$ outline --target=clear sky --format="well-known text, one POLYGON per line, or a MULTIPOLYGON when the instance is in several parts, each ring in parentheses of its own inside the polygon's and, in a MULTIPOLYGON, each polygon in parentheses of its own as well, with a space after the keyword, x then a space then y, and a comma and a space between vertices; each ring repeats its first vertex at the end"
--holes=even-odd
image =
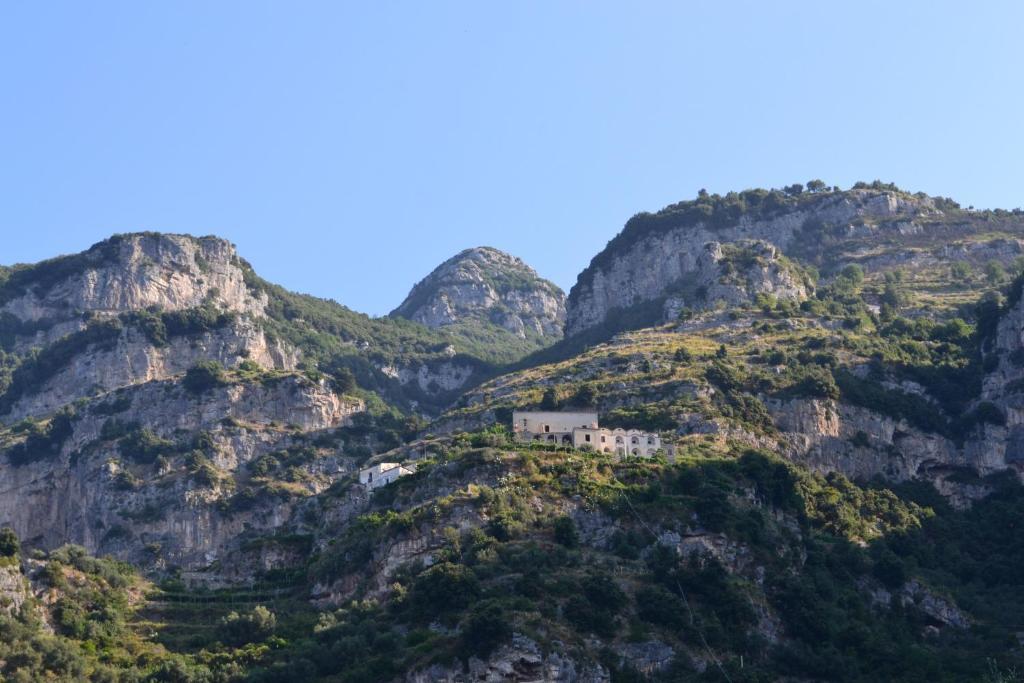
POLYGON ((0 263, 27 262, 85 248, 110 234, 143 229, 223 235, 268 279, 380 315, 398 305, 412 284, 461 248, 488 244, 514 253, 565 289, 632 214, 691 197, 702 187, 714 192, 801 182, 818 177, 840 186, 877 178, 984 208, 1024 205, 1024 3, 1008 2, 544 2, 108 2, 3 2, 0 9, 0 263))

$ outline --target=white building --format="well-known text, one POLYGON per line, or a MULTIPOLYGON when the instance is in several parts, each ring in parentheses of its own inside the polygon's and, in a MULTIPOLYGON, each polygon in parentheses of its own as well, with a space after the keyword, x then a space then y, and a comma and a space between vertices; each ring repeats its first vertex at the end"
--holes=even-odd
POLYGON ((402 476, 412 474, 415 470, 411 467, 405 466, 399 463, 379 463, 363 469, 359 472, 359 482, 371 490, 389 484, 402 476))
POLYGON ((652 457, 663 447, 659 435, 635 429, 609 429, 599 427, 597 412, 553 412, 513 411, 513 433, 516 440, 523 442, 538 442, 615 454, 620 456, 652 457))

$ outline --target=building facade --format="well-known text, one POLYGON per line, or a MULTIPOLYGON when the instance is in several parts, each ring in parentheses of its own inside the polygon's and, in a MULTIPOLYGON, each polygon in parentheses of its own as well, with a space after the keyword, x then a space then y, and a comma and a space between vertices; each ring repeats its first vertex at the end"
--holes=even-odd
POLYGON ((662 448, 660 435, 635 429, 609 429, 599 427, 597 412, 567 412, 513 411, 513 433, 516 440, 523 442, 537 442, 613 454, 620 456, 652 457, 662 448))
POLYGON ((379 463, 372 466, 362 469, 359 474, 359 482, 371 490, 391 483, 400 477, 408 474, 412 474, 414 470, 410 467, 404 466, 399 463, 379 463))

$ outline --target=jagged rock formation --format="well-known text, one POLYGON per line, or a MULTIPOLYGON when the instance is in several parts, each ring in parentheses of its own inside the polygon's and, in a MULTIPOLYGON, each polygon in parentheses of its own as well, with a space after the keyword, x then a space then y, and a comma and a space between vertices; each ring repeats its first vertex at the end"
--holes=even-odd
POLYGON ((656 215, 642 214, 632 219, 623 232, 595 257, 588 268, 581 273, 567 300, 566 335, 575 335, 605 322, 611 312, 662 299, 672 294, 672 290, 700 272, 707 259, 706 243, 715 242, 728 243, 751 238, 770 243, 786 253, 807 227, 821 225, 838 226, 852 237, 865 237, 879 231, 908 232, 914 218, 935 211, 930 199, 917 199, 891 192, 857 190, 809 198, 801 203, 784 204, 757 214, 743 214, 735 218, 702 219, 689 212, 676 212, 672 206, 656 215), (881 227, 864 221, 883 221, 881 227))
POLYGON ((518 258, 489 247, 478 247, 461 252, 442 264, 414 287, 406 299, 391 315, 407 318, 434 328, 470 322, 494 324, 511 332, 518 337, 556 340, 561 337, 565 319, 565 298, 563 292, 552 283, 539 277, 535 271, 518 258))
POLYGON ((349 424, 353 415, 364 409, 361 401, 339 398, 324 386, 295 375, 269 375, 262 379, 217 387, 196 395, 174 380, 153 381, 123 389, 76 412, 56 453, 41 454, 31 448, 4 459, 0 473, 4 494, 0 499, 0 518, 31 545, 49 549, 71 541, 99 554, 115 554, 143 565, 205 567, 242 540, 242 531, 272 530, 284 524, 301 498, 326 488, 337 476, 352 469, 354 461, 337 455, 318 457, 309 448, 309 437, 349 424), (308 454, 295 460, 305 473, 292 490, 275 489, 272 481, 253 486, 251 471, 245 466, 270 453, 286 454, 291 449, 308 454))
POLYGON ((803 301, 813 290, 813 284, 808 276, 782 255, 778 248, 763 240, 743 240, 733 243, 708 242, 697 258, 693 272, 687 275, 677 288, 682 291, 668 295, 664 304, 665 320, 676 320, 684 309, 699 310, 718 307, 732 307, 751 304, 759 294, 783 301, 803 301))
POLYGON ((152 307, 170 311, 197 307, 212 299, 226 310, 252 314, 260 314, 266 303, 265 298, 254 294, 246 285, 244 275, 233 246, 227 241, 214 237, 195 238, 187 235, 137 233, 113 237, 80 254, 55 258, 28 268, 13 270, 0 289, 0 318, 17 319, 22 328, 17 336, 22 343, 37 344, 53 340, 81 327, 83 314, 109 315, 152 307))

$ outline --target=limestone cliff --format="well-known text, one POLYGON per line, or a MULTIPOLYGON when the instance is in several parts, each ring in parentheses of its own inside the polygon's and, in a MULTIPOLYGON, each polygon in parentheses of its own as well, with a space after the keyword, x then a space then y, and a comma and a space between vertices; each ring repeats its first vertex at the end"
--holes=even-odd
POLYGON ((155 381, 130 387, 78 408, 56 452, 47 455, 33 448, 10 451, 0 464, 0 522, 11 526, 30 545, 49 549, 71 541, 96 553, 111 554, 149 566, 207 567, 235 544, 246 529, 271 531, 287 522, 297 501, 326 487, 352 466, 334 453, 321 453, 309 446, 310 437, 345 425, 364 407, 361 401, 338 397, 322 385, 294 375, 268 376, 262 380, 229 384, 196 394, 175 381, 155 381), (298 450, 306 454, 293 460, 292 486, 279 487, 262 467, 259 480, 246 465, 273 452, 283 461, 298 450))
MULTIPOLYGON (((80 254, 60 257, 30 266, 16 267, 0 288, 0 317, 11 316, 21 321, 29 332, 29 323, 49 327, 56 322, 66 323, 49 334, 50 339, 80 320, 83 313, 111 314, 154 307, 166 310, 178 310, 200 306, 211 298, 230 311, 259 314, 266 302, 253 294, 247 286, 233 245, 221 238, 151 233, 136 233, 112 237, 80 254)), ((37 335, 32 341, 42 341, 37 335)))
POLYGON ((468 322, 486 322, 504 328, 520 338, 557 339, 561 337, 565 319, 564 293, 552 283, 539 277, 535 271, 518 258, 487 246, 465 250, 442 264, 414 287, 406 299, 392 314, 419 322, 434 328, 468 322))
POLYGON ((705 245, 713 242, 726 243, 749 239, 770 243, 786 253, 800 240, 808 227, 827 225, 849 233, 851 237, 904 230, 897 218, 910 222, 914 217, 934 211, 932 201, 886 191, 855 190, 808 197, 798 202, 781 200, 772 208, 765 207, 769 196, 756 195, 761 203, 757 212, 748 211, 731 217, 727 210, 712 214, 711 205, 698 202, 668 208, 656 215, 640 214, 602 251, 580 275, 567 300, 566 335, 574 335, 604 323, 611 312, 663 299, 690 278, 702 272, 708 253, 705 245), (872 225, 870 221, 882 221, 884 225, 872 225), (706 207, 708 215, 700 213, 706 207))
POLYGON ((786 259, 774 245, 761 240, 742 240, 734 243, 708 242, 698 256, 692 273, 687 276, 681 286, 666 299, 664 309, 666 320, 676 320, 684 309, 699 310, 720 306, 729 307, 753 303, 759 294, 777 300, 798 302, 807 298, 813 290, 813 283, 800 269, 786 259))

